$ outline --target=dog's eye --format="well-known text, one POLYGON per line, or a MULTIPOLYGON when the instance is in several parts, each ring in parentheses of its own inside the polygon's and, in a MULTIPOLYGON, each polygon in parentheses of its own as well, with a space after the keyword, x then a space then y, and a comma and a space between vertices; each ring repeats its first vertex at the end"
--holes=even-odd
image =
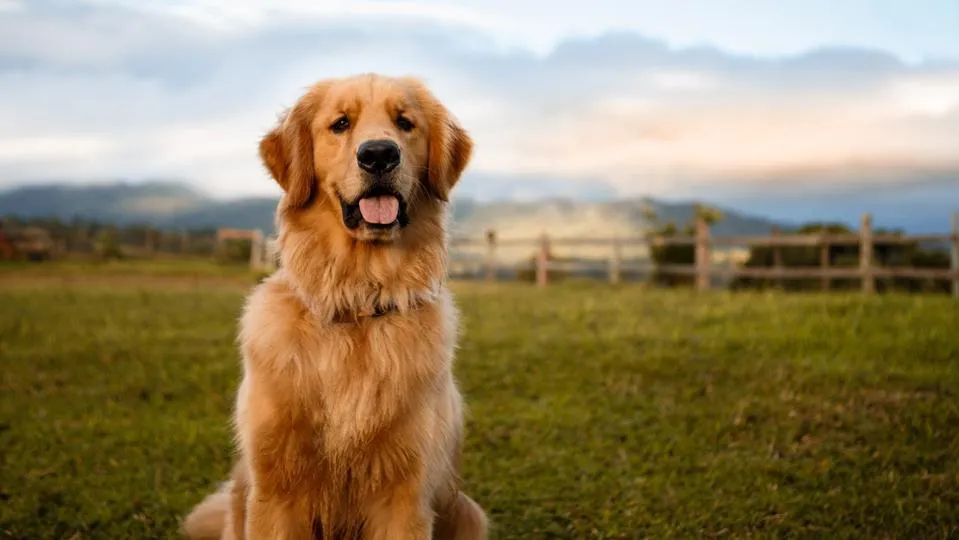
POLYGON ((396 122, 397 126, 402 130, 406 132, 412 131, 416 126, 407 118, 401 114, 397 116, 396 122))
POLYGON ((349 129, 350 125, 349 119, 345 116, 342 116, 332 124, 331 123, 330 130, 334 133, 342 133, 349 129))

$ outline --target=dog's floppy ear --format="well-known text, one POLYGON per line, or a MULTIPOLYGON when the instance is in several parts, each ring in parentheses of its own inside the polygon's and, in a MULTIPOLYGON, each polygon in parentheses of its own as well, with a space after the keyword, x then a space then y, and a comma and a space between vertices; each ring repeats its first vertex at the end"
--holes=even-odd
POLYGON ((271 175, 285 192, 285 203, 287 207, 298 208, 303 207, 312 199, 316 185, 311 124, 315 111, 316 97, 314 91, 305 96, 279 120, 278 125, 262 138, 259 145, 259 152, 261 159, 271 175))
POLYGON ((441 201, 448 201, 450 192, 459 179, 470 160, 473 148, 473 141, 468 133, 451 114, 441 102, 419 81, 412 81, 416 88, 420 103, 428 119, 429 140, 428 145, 428 168, 425 185, 429 193, 441 201))

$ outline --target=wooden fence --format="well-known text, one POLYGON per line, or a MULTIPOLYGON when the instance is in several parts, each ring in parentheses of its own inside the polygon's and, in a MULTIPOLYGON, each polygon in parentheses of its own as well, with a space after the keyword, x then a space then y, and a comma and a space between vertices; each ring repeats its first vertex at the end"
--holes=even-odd
POLYGON ((222 251, 224 242, 228 240, 248 240, 251 242, 249 263, 252 270, 273 269, 273 260, 272 253, 268 253, 267 248, 267 240, 260 229, 251 229, 219 228, 216 232, 216 242, 214 248, 214 256, 222 251))
POLYGON ((660 275, 690 276, 698 290, 710 290, 713 277, 770 279, 782 281, 800 279, 820 279, 825 290, 833 279, 860 279, 863 294, 876 293, 876 279, 888 278, 924 279, 950 281, 953 296, 959 297, 959 213, 952 214, 951 234, 920 235, 875 234, 870 213, 862 215, 859 232, 852 234, 830 234, 824 233, 784 235, 775 232, 769 236, 712 236, 708 222, 701 218, 696 221, 693 236, 650 236, 626 239, 618 238, 551 238, 545 234, 537 238, 499 239, 494 231, 489 231, 484 238, 453 238, 450 248, 485 245, 483 264, 485 280, 497 280, 497 250, 504 247, 528 246, 536 250, 535 269, 535 283, 542 288, 548 285, 550 269, 573 271, 583 268, 587 263, 576 261, 557 261, 550 258, 551 248, 557 246, 609 246, 608 278, 611 283, 618 283, 625 271, 645 271, 651 266, 660 275), (947 244, 951 247, 950 268, 922 268, 877 266, 874 256, 874 245, 899 245, 931 242, 947 244), (649 263, 640 266, 627 264, 622 257, 623 248, 630 245, 641 245, 650 248, 672 245, 694 246, 694 263, 689 265, 673 265, 649 263), (772 267, 717 266, 712 264, 714 248, 722 246, 766 247, 773 251, 772 267), (784 267, 781 251, 785 247, 818 247, 820 251, 819 267, 784 267), (859 245, 859 263, 857 267, 845 268, 829 266, 829 246, 846 246, 859 245))

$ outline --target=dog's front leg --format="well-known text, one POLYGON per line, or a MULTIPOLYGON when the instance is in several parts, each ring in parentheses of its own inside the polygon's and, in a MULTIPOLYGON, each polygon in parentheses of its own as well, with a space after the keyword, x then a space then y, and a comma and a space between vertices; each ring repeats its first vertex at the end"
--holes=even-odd
POLYGON ((243 540, 312 540, 312 521, 309 509, 309 501, 305 496, 301 482, 303 457, 301 449, 310 446, 303 438, 309 438, 312 432, 291 423, 279 411, 289 410, 291 406, 280 399, 266 383, 254 384, 248 375, 241 384, 237 409, 238 437, 245 462, 245 494, 239 491, 234 495, 239 499, 245 495, 245 506, 242 536, 243 540))
POLYGON ((408 481, 395 487, 372 505, 367 514, 367 520, 364 526, 364 540, 428 540, 432 538, 434 516, 421 491, 421 487, 419 481, 408 481))
POLYGON ((246 509, 245 538, 251 540, 265 539, 276 540, 312 540, 312 529, 310 520, 306 518, 291 505, 284 501, 274 498, 266 497, 254 487, 250 491, 246 509))

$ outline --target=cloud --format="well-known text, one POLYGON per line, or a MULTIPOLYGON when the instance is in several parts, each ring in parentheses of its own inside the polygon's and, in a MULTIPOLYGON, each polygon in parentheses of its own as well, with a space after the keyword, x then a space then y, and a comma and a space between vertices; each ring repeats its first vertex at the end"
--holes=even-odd
POLYGON ((257 139, 308 84, 319 78, 368 71, 421 75, 472 132, 478 145, 463 191, 482 197, 560 192, 582 194, 593 186, 602 193, 680 195, 745 186, 765 190, 796 181, 812 185, 919 181, 930 175, 959 172, 959 61, 909 65, 884 52, 834 47, 775 59, 734 55, 709 47, 676 48, 629 32, 566 40, 546 55, 508 48, 490 36, 490 29, 509 23, 463 7, 438 8, 433 2, 269 3, 248 0, 151 3, 114 0, 65 5, 45 0, 0 3, 0 107, 0 182, 58 179, 185 177, 212 194, 228 196, 277 192, 256 158, 257 139))
POLYGON ((514 152, 499 155, 498 168, 541 174, 556 167, 556 156, 563 156, 562 170, 569 174, 600 174, 625 190, 641 187, 636 182, 644 176, 660 183, 659 190, 690 179, 713 179, 718 187, 724 182, 749 181, 793 181, 796 176, 806 176, 809 182, 825 176, 830 181, 868 179, 883 171, 959 170, 959 100, 956 93, 959 77, 914 78, 905 74, 893 76, 889 82, 876 81, 873 89, 849 91, 841 87, 813 93, 789 87, 770 88, 765 95, 743 99, 742 80, 718 80, 705 89, 671 90, 669 95, 657 95, 657 89, 634 88, 628 95, 601 97, 580 107, 562 110, 544 119, 513 145, 514 152))

